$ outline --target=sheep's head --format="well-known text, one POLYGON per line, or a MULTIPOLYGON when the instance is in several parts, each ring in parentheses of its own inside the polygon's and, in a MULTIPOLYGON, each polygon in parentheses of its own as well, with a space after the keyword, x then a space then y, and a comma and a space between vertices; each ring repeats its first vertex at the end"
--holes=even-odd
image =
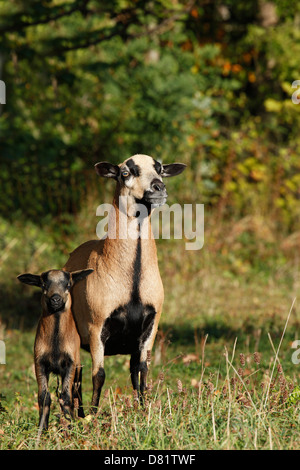
POLYGON ((53 313, 60 312, 70 307, 71 300, 70 291, 73 285, 80 280, 85 278, 88 275, 93 272, 93 269, 84 269, 86 270, 75 271, 71 273, 61 270, 50 270, 39 275, 27 273, 18 276, 19 281, 26 284, 39 287, 42 289, 42 308, 49 313, 53 313))
POLYGON ((95 170, 99 176, 111 178, 117 180, 120 186, 120 194, 132 198, 135 202, 144 204, 148 207, 154 208, 165 204, 167 197, 167 192, 162 178, 179 175, 185 169, 186 165, 181 163, 167 164, 163 165, 150 156, 137 154, 131 157, 119 165, 115 165, 108 162, 100 162, 95 165, 95 170))

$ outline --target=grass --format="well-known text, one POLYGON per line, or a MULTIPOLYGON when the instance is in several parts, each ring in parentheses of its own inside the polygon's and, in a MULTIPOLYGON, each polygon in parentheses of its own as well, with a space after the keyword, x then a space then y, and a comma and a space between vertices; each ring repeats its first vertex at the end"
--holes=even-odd
MULTIPOLYGON (((288 343, 286 337, 295 304, 290 310, 277 346, 269 336, 269 351, 265 346, 263 352, 251 351, 247 339, 240 345, 237 337, 230 346, 223 343, 217 355, 215 341, 207 336, 197 339, 192 348, 185 345, 171 344, 162 352, 162 342, 157 342, 150 366, 148 388, 145 407, 140 406, 131 389, 127 356, 109 357, 106 361, 107 379, 97 415, 87 415, 85 419, 74 422, 70 430, 60 415, 55 391, 57 384, 54 376, 50 384, 53 402, 49 431, 38 440, 37 425, 38 416, 36 387, 31 354, 33 332, 8 331, 7 341, 9 353, 7 359, 8 365, 2 367, 1 375, 2 393, 6 398, 1 400, 2 410, 0 414, 0 449, 68 449, 139 450, 253 449, 298 449, 300 444, 300 399, 299 372, 287 354, 288 343), (160 364, 154 364, 155 356, 161 356, 160 364)), ((87 414, 91 391, 91 362, 88 353, 82 353, 84 400, 87 414)))
POLYGON ((83 376, 83 398, 87 416, 82 420, 75 420, 70 430, 60 415, 55 392, 57 384, 54 376, 51 380, 52 406, 49 430, 38 439, 37 387, 34 374, 32 353, 35 329, 39 313, 39 293, 16 283, 16 275, 25 271, 39 272, 62 264, 73 245, 94 235, 86 230, 80 237, 76 231, 67 239, 61 250, 57 249, 57 234, 27 224, 20 232, 18 224, 7 226, 2 220, 2 255, 0 259, 0 283, 2 301, 0 339, 4 339, 6 347, 6 365, 0 365, 0 449, 94 449, 119 450, 276 449, 298 449, 300 445, 300 366, 292 362, 292 343, 298 336, 300 318, 297 297, 300 285, 299 269, 296 251, 291 255, 278 248, 279 240, 273 243, 262 238, 260 233, 247 232, 234 236, 234 226, 222 226, 222 241, 215 233, 212 226, 207 228, 204 248, 198 252, 187 252, 178 240, 158 241, 158 253, 165 289, 165 303, 159 331, 151 359, 146 403, 144 408, 139 405, 132 392, 129 373, 129 356, 106 357, 105 367, 107 376, 97 416, 88 415, 92 389, 90 354, 82 352, 83 376), (24 247, 24 236, 28 240, 24 247))
MULTIPOLYGON (((287 376, 281 364, 274 360, 274 355, 237 353, 237 342, 233 343, 231 351, 225 348, 217 367, 206 366, 206 351, 210 345, 202 342, 201 360, 190 357, 190 364, 185 355, 167 360, 163 366, 150 366, 150 378, 145 407, 141 407, 131 391, 127 368, 127 358, 107 359, 108 378, 102 398, 98 414, 73 423, 69 430, 60 415, 55 395, 56 381, 54 377, 51 382, 53 403, 49 431, 37 440, 37 422, 36 387, 32 367, 23 371, 22 376, 10 375, 9 383, 15 382, 10 392, 7 388, 7 400, 1 401, 4 409, 0 415, 0 449, 58 449, 153 450, 240 449, 298 449, 300 442, 299 419, 299 388, 291 377, 287 376)), ((87 366, 89 361, 88 355, 83 358, 85 391, 84 400, 87 405, 90 397, 87 366)))

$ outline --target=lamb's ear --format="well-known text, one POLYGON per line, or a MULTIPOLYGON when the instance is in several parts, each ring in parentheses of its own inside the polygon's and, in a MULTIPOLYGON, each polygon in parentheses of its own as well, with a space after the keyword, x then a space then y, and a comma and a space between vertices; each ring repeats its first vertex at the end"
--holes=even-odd
POLYGON ((42 286, 42 281, 40 276, 28 273, 26 273, 21 275, 20 275, 17 277, 19 281, 26 284, 35 286, 40 287, 42 286))
POLYGON ((75 271, 71 273, 70 273, 72 278, 73 284, 74 284, 81 280, 85 278, 95 270, 91 269, 85 269, 83 270, 75 271))
POLYGON ((178 175, 183 172, 186 167, 186 165, 181 163, 175 163, 171 164, 168 164, 162 165, 162 169, 161 174, 162 177, 169 177, 178 175))
POLYGON ((118 165, 115 165, 108 162, 100 162, 95 164, 95 170, 98 175, 102 177, 112 178, 117 180, 120 173, 120 169, 118 165))

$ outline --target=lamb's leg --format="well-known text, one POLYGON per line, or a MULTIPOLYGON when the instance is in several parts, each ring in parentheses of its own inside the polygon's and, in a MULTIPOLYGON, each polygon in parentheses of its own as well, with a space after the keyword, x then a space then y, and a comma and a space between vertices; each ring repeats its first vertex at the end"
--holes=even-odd
POLYGON ((35 364, 36 376, 38 384, 38 395, 39 417, 39 434, 43 431, 48 429, 48 424, 50 412, 51 398, 50 393, 48 389, 48 384, 49 374, 45 365, 38 362, 35 364))
POLYGON ((72 391, 74 383, 76 368, 74 361, 70 359, 64 369, 61 375, 62 383, 62 389, 59 401, 62 411, 65 417, 69 420, 74 417, 74 406, 72 394, 72 391))

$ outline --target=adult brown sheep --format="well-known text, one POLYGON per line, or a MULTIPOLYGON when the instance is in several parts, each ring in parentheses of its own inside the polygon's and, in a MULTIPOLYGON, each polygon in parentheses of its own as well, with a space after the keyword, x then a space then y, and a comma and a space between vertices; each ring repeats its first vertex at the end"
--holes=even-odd
POLYGON ((101 240, 92 240, 81 245, 72 253, 64 268, 69 271, 90 268, 95 271, 84 281, 73 288, 73 310, 81 340, 82 347, 91 351, 93 387, 92 406, 95 412, 98 406, 101 390, 105 380, 104 363, 104 355, 127 354, 131 355, 130 366, 131 379, 134 390, 139 391, 142 398, 146 386, 147 368, 147 351, 151 351, 157 330, 164 299, 164 292, 158 266, 156 247, 151 228, 150 217, 153 208, 163 205, 167 199, 167 193, 162 178, 178 175, 184 170, 186 165, 179 163, 163 165, 146 155, 134 155, 119 165, 103 162, 97 163, 94 168, 99 176, 114 179, 117 183, 109 223, 109 232, 107 237, 101 240), (141 236, 141 226, 146 227, 146 236, 141 236), (125 219, 125 231, 120 229, 125 219))

